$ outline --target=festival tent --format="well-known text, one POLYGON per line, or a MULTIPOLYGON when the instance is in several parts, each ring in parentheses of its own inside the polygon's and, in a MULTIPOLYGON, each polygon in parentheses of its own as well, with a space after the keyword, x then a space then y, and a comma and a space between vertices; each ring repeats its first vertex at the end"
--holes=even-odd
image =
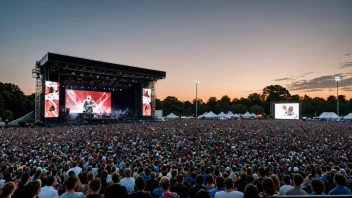
POLYGON ((34 118, 34 111, 31 112, 23 116, 22 117, 12 121, 7 124, 10 126, 15 126, 19 125, 20 122, 28 123, 29 122, 33 122, 34 118))
POLYGON ((175 118, 179 118, 179 117, 172 113, 169 114, 169 115, 164 118, 170 118, 171 119, 175 118))
POLYGON ((241 116, 243 117, 252 117, 252 115, 247 111, 246 113, 241 116))
POLYGON ((239 118, 240 116, 238 114, 234 114, 234 117, 239 118))
POLYGON ((220 112, 222 113, 218 114, 219 117, 227 117, 227 116, 224 112, 220 112))
POLYGON ((219 116, 215 114, 211 111, 208 113, 203 117, 208 118, 216 118, 219 116))
POLYGON ((257 117, 256 114, 252 113, 252 115, 251 113, 252 117, 256 118, 257 117))
POLYGON ((336 119, 340 118, 336 113, 332 112, 323 112, 319 117, 319 119, 336 119))
POLYGON ((209 112, 205 112, 205 113, 199 116, 198 117, 198 118, 202 118, 209 112))
POLYGON ((348 120, 352 120, 352 113, 349 113, 349 114, 343 117, 343 119, 348 120))
POLYGON ((231 117, 235 117, 235 114, 234 114, 230 111, 225 115, 230 118, 231 117))

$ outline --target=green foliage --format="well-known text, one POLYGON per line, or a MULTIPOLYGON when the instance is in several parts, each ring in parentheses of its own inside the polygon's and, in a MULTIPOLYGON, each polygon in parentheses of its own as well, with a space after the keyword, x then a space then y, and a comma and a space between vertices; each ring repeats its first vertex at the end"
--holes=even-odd
POLYGON ((28 96, 24 94, 22 90, 16 85, 9 83, 1 83, 0 81, 0 115, 3 115, 5 108, 13 113, 13 118, 17 118, 22 116, 34 110, 34 94, 28 96))
POLYGON ((2 114, 2 120, 5 121, 9 121, 13 120, 13 112, 8 110, 5 110, 2 114))
MULTIPOLYGON (((270 115, 270 105, 272 101, 285 101, 300 102, 302 105, 302 110, 303 116, 312 116, 319 115, 323 112, 329 111, 332 112, 336 112, 336 96, 330 96, 326 99, 317 97, 313 98, 306 95, 302 96, 298 95, 291 95, 287 89, 279 85, 270 85, 263 89, 262 93, 252 93, 247 96, 249 97, 236 98, 232 99, 226 95, 222 96, 220 100, 215 97, 210 97, 205 104, 200 98, 198 101, 198 116, 206 112, 212 111, 216 113, 232 111, 234 113, 245 113, 246 111, 257 114, 270 115)), ((157 100, 156 105, 157 105, 156 109, 164 110, 165 114, 173 113, 180 115, 190 116, 195 114, 196 105, 195 104, 196 100, 194 99, 192 103, 188 101, 182 102, 175 97, 170 96, 164 99, 163 101, 157 100)), ((346 115, 352 111, 352 98, 348 100, 345 95, 339 95, 340 115, 346 115)))

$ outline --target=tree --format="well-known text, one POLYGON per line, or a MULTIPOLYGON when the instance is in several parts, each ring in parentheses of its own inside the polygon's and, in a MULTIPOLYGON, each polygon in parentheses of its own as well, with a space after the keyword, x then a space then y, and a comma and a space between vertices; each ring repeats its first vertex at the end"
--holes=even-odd
POLYGON ((277 100, 278 101, 282 100, 286 100, 290 98, 291 95, 290 95, 289 91, 285 88, 279 85, 272 85, 265 87, 262 94, 264 96, 265 100, 273 101, 277 100))
POLYGON ((5 110, 2 115, 2 120, 4 121, 8 120, 6 121, 11 121, 13 118, 13 112, 9 110, 5 110))
POLYGON ((246 98, 249 100, 252 106, 253 105, 257 105, 261 106, 263 103, 263 101, 261 99, 261 95, 257 93, 253 93, 251 94, 246 98))
POLYGON ((217 98, 215 97, 210 97, 208 100, 207 104, 210 108, 213 112, 215 105, 216 107, 217 102, 217 98))
POLYGON ((247 106, 240 104, 234 104, 230 106, 230 110, 235 113, 240 113, 242 114, 246 112, 247 110, 247 106))
POLYGON ((259 114, 263 114, 264 112, 264 111, 263 107, 262 107, 258 105, 252 105, 249 109, 250 112, 252 113, 259 114))
POLYGON ((336 102, 336 97, 332 95, 330 95, 327 99, 327 101, 333 103, 331 102, 336 102))

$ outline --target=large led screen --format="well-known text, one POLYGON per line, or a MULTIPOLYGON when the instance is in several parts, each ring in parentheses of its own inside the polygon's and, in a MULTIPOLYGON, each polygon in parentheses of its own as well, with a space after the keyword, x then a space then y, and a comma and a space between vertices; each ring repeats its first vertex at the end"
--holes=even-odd
POLYGON ((145 116, 151 116, 151 89, 145 89, 144 87, 143 91, 142 102, 143 102, 142 107, 142 115, 145 116))
POLYGON ((66 104, 66 108, 70 108, 70 113, 111 113, 111 93, 109 92, 88 91, 82 90, 68 90, 67 88, 65 98, 66 104))
POLYGON ((45 111, 44 116, 47 118, 51 118, 60 116, 59 115, 59 82, 45 81, 45 111))
POLYGON ((275 104, 275 119, 299 119, 299 103, 279 103, 275 104))

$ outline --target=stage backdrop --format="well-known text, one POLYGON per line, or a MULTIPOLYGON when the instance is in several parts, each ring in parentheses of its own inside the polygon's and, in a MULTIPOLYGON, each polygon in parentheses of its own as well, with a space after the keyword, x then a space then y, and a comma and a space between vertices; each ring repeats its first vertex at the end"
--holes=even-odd
POLYGON ((151 89, 149 89, 143 88, 142 101, 143 102, 142 109, 142 115, 145 116, 151 116, 151 89))
POLYGON ((45 81, 45 109, 44 116, 47 118, 51 118, 58 117, 59 115, 59 82, 45 81))
POLYGON ((82 90, 71 90, 67 89, 65 98, 66 108, 70 108, 70 113, 111 113, 111 93, 109 92, 88 91, 82 90))

